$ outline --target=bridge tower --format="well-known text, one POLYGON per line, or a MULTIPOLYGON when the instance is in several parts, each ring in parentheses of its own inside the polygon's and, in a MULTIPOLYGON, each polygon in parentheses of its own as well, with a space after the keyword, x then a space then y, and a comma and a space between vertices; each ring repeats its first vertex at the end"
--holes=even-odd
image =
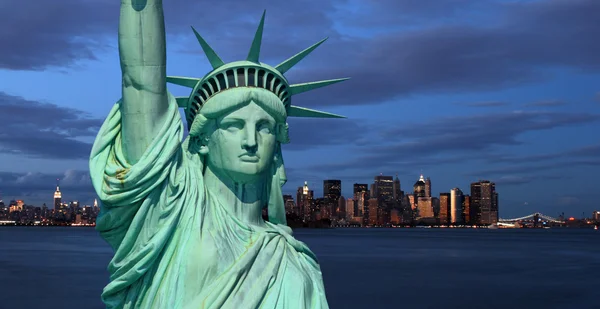
POLYGON ((538 226, 540 219, 539 213, 535 213, 533 219, 534 222, 533 223, 534 228, 538 227, 538 226))

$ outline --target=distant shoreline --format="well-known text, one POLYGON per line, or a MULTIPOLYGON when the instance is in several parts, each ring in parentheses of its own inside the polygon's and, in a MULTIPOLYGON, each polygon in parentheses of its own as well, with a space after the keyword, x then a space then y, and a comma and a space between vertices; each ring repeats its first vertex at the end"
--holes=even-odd
MULTIPOLYGON (((594 229, 594 223, 589 225, 575 226, 563 226, 541 227, 532 227, 510 228, 501 228, 486 226, 460 226, 456 227, 438 226, 393 226, 385 227, 375 226, 377 227, 369 226, 364 227, 356 226, 345 226, 323 227, 292 227, 293 230, 300 229, 377 229, 452 229, 480 229, 493 230, 497 229, 504 230, 518 230, 523 229, 527 230, 532 229, 594 229)), ((0 224, 0 228, 5 227, 28 227, 32 228, 49 227, 62 227, 85 228, 95 228, 97 225, 81 225, 59 224, 48 224, 44 225, 40 224, 0 224)))

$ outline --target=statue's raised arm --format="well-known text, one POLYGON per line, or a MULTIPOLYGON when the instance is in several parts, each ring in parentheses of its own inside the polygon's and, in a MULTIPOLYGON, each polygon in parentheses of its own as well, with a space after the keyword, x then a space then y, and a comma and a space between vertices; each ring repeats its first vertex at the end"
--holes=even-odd
POLYGON ((149 145, 164 122, 164 118, 168 108, 168 100, 166 88, 166 50, 164 18, 162 0, 121 0, 119 31, 119 50, 122 73, 122 100, 121 104, 122 126, 122 141, 124 154, 131 165, 136 163, 149 145))

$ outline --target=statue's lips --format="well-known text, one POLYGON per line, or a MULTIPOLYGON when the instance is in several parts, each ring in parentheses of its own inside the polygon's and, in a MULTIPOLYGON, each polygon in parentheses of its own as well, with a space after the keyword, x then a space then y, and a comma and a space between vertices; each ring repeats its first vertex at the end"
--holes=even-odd
POLYGON ((244 154, 240 156, 239 155, 240 160, 246 162, 258 162, 260 158, 257 155, 253 154, 244 154))

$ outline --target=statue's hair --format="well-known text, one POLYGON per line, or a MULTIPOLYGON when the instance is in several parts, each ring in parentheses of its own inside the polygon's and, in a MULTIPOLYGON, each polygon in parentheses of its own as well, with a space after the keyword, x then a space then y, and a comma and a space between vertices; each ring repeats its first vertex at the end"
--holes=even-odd
POLYGON ((267 90, 260 88, 255 88, 246 87, 242 88, 232 88, 217 94, 209 99, 201 109, 199 113, 210 119, 215 119, 247 105, 251 102, 254 102, 262 108, 266 110, 269 114, 275 118, 276 122, 285 122, 287 115, 284 105, 280 99, 273 93, 267 90))

